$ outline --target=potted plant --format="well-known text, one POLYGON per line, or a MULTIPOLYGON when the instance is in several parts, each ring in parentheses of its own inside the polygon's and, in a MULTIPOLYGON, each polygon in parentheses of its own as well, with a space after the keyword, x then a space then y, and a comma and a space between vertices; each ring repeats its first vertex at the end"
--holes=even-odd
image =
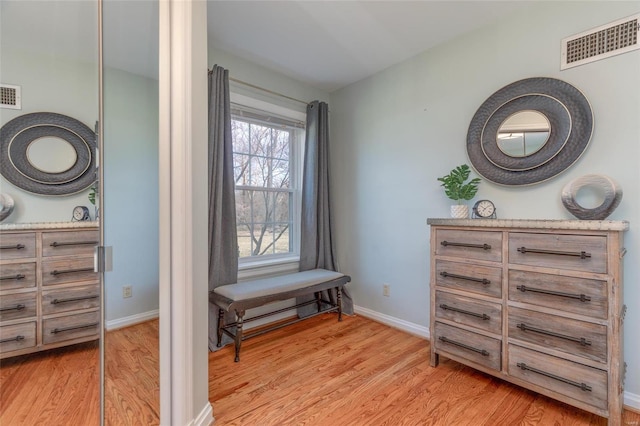
POLYGON ((470 200, 476 195, 481 178, 474 178, 467 182, 470 175, 470 168, 466 163, 455 168, 447 175, 437 178, 438 181, 442 182, 441 186, 445 187, 445 192, 446 196, 457 203, 451 206, 451 217, 456 218, 469 218, 469 209, 468 205, 459 203, 462 200, 470 200))

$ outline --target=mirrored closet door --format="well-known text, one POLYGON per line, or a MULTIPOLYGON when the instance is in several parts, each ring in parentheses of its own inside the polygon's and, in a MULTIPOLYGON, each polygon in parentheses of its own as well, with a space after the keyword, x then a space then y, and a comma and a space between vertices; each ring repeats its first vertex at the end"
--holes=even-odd
POLYGON ((156 2, 104 0, 88 1, 0 1, 0 62, 2 147, 0 187, 0 309, 0 424, 159 424, 158 321, 158 76, 158 11, 156 2), (112 270, 103 274, 93 272, 96 245, 113 247, 112 270), (104 354, 104 402, 101 416, 101 348, 104 354))
POLYGON ((99 118, 99 48, 98 1, 1 1, 0 6, 0 173, 0 420, 0 424, 75 424, 92 425, 100 423, 100 360, 99 351, 102 320, 101 276, 94 271, 94 247, 100 244, 100 226, 97 218, 99 202, 96 186, 98 158, 96 128, 99 118))
POLYGON ((158 3, 153 1, 103 0, 104 181, 103 196, 105 204, 105 212, 103 221, 105 245, 113 247, 113 269, 105 273, 104 417, 106 425, 136 424, 147 425, 159 424, 159 352, 158 320, 159 294, 158 259, 158 34, 158 3))

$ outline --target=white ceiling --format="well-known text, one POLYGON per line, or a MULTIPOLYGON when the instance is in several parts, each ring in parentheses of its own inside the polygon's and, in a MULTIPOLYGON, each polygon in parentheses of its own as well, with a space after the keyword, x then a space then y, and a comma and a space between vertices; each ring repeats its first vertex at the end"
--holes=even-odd
POLYGON ((208 43, 212 46, 291 77, 327 92, 331 92, 405 60, 439 44, 491 23, 522 8, 527 3, 514 1, 288 1, 208 1, 208 43))
MULTIPOLYGON (((331 92, 405 60, 439 44, 491 23, 522 8, 527 1, 300 1, 226 1, 208 0, 208 42, 211 46, 278 72, 324 91, 331 92)), ((83 60, 95 60, 97 13, 95 2, 88 0, 64 1, 14 1, 0 0, 0 16, 2 20, 2 46, 43 51, 53 54, 75 55, 83 60)), ((139 74, 157 78, 158 44, 158 3, 154 0, 104 0, 104 64, 139 74)))

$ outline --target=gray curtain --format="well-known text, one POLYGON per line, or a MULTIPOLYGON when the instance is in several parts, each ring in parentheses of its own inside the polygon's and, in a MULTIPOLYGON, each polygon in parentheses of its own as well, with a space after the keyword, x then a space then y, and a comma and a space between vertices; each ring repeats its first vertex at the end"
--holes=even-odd
MULTIPOLYGON (((306 139, 303 178, 302 199, 301 236, 300 271, 321 268, 334 271, 338 271, 337 259, 333 242, 330 197, 329 144, 329 130, 328 107, 326 102, 313 101, 307 107, 306 139)), ((353 314, 353 301, 346 289, 343 293, 343 312, 353 314)), ((316 304, 303 307, 298 310, 298 315, 302 317, 318 312, 316 304)), ((333 302, 336 296, 332 290, 323 295, 333 302)), ((312 300, 313 296, 299 298, 298 302, 312 300)))
MULTIPOLYGON (((233 162, 230 103, 228 76, 228 71, 216 65, 209 73, 208 136, 209 158, 208 170, 209 188, 209 292, 221 285, 236 283, 238 272, 238 256, 233 162)), ((209 348, 216 351, 217 333, 217 307, 209 303, 209 348)), ((223 336, 223 345, 232 341, 228 336, 223 336)), ((234 322, 234 314, 228 314, 227 321, 234 322)))

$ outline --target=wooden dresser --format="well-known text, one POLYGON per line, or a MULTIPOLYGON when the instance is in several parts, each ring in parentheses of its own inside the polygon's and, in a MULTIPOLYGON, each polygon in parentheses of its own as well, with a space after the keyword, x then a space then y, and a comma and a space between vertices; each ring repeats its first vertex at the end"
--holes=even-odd
POLYGON ((99 232, 96 226, 83 223, 84 227, 46 228, 28 227, 24 229, 0 230, 0 359, 97 339, 100 335, 101 312, 99 275, 94 272, 94 248, 99 242, 99 232))
POLYGON ((441 355, 526 388, 609 419, 609 425, 621 424, 624 371, 622 336, 622 324, 625 312, 622 281, 623 233, 630 225, 625 221, 428 219, 431 229, 431 316, 431 366, 437 366, 441 355))

